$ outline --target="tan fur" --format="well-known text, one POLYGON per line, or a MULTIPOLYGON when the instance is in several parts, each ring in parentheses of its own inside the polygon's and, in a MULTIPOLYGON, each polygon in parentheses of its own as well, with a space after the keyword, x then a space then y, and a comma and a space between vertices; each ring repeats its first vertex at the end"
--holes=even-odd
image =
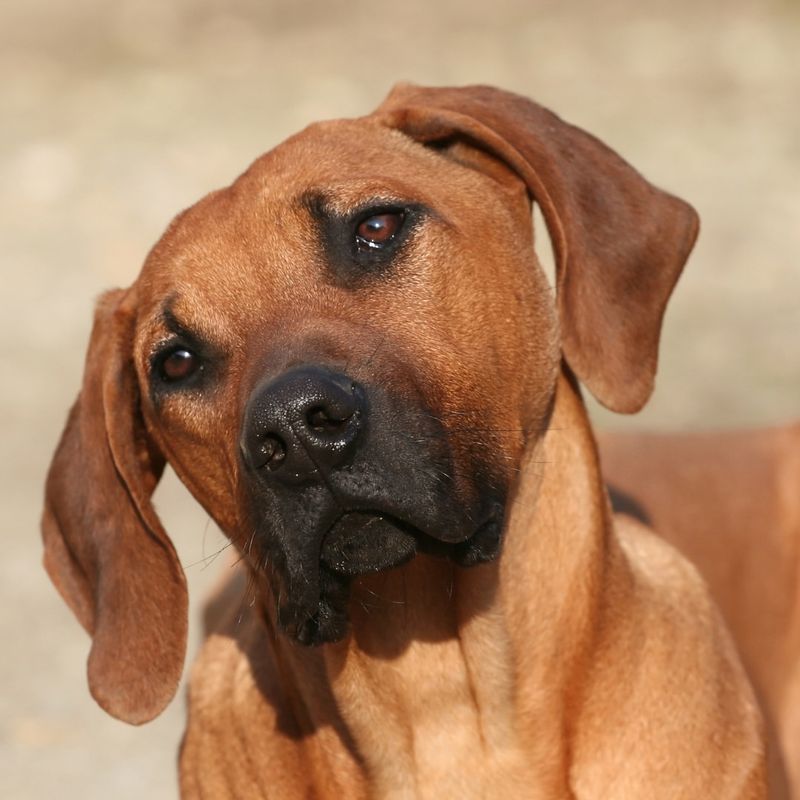
MULTIPOLYGON (((764 797, 759 717, 728 638, 694 568, 642 527, 624 518, 614 532, 598 490, 599 475, 583 406, 566 380, 561 382, 552 428, 539 448, 526 458, 524 488, 516 501, 502 562, 465 571, 420 558, 401 571, 366 579, 358 595, 353 640, 314 652, 289 644, 253 619, 210 636, 193 671, 189 726, 181 760, 184 789, 207 786, 211 797, 239 797, 254 776, 236 767, 243 755, 237 747, 227 756, 231 729, 246 733, 248 758, 252 763, 322 764, 320 781, 303 771, 316 797, 532 797, 553 798, 764 797), (302 713, 327 721, 310 733, 287 732, 275 719, 274 693, 293 699, 302 713), (343 722, 352 735, 356 756, 329 734, 343 722), (223 708, 232 721, 217 729, 197 710, 208 707, 214 716, 223 708), (269 668, 252 655, 267 650, 276 659, 269 668), (265 696, 260 682, 279 682, 265 696), (432 617, 431 608, 448 609, 432 617)), ((237 608, 220 616, 231 620, 241 608, 241 594, 232 593, 237 608)), ((267 788, 263 797, 293 797, 285 791, 267 788)))
POLYGON ((749 431, 674 435, 640 434, 606 434, 601 437, 602 466, 613 488, 627 494, 636 504, 630 511, 642 514, 655 529, 695 564, 707 582, 728 624, 775 736, 771 756, 772 783, 780 785, 784 767, 790 776, 794 796, 800 795, 800 548, 800 425, 749 431))
POLYGON ((581 798, 766 797, 762 720, 735 652, 696 571, 674 551, 630 520, 613 521, 576 375, 610 407, 631 411, 643 405, 653 385, 662 312, 697 232, 696 215, 685 203, 653 187, 607 147, 528 100, 485 87, 433 90, 404 86, 367 118, 316 124, 259 159, 241 178, 180 215, 151 253, 132 288, 108 298, 97 316, 78 419, 104 415, 117 455, 121 430, 130 431, 133 458, 95 462, 90 485, 75 479, 88 448, 102 448, 101 426, 69 424, 49 479, 45 528, 51 576, 82 619, 125 620, 143 646, 129 661, 133 688, 121 687, 112 660, 125 650, 124 630, 95 643, 94 693, 111 713, 134 723, 156 716, 168 700, 181 665, 181 625, 164 625, 164 610, 185 601, 185 588, 171 577, 176 564, 147 499, 165 458, 244 556, 238 583, 222 588, 208 613, 209 635, 192 673, 188 727, 181 755, 181 792, 187 798, 581 798), (400 568, 354 578, 348 603, 349 633, 314 649, 300 645, 280 628, 277 608, 297 588, 282 579, 265 538, 248 521, 248 471, 238 448, 245 408, 259 382, 306 363, 329 364, 439 421, 452 456, 452 473, 436 478, 463 505, 480 497, 483 470, 507 488, 502 557, 468 569, 449 559, 420 554, 400 568), (342 218, 377 198, 419 203, 429 209, 386 275, 346 277, 331 267, 310 209, 318 195, 342 218), (202 391, 154 391, 153 358, 170 334, 167 311, 217 353, 202 391), (541 204, 558 255, 556 302, 533 252, 530 197, 541 204), (138 539, 167 584, 163 590, 131 569, 129 548, 138 539), (97 404, 96 385, 130 388, 130 401, 118 410, 97 404), (113 614, 110 595, 90 590, 109 573, 128 579, 113 614), (162 652, 152 630, 179 641, 162 652), (134 505, 105 503, 126 489, 134 505))

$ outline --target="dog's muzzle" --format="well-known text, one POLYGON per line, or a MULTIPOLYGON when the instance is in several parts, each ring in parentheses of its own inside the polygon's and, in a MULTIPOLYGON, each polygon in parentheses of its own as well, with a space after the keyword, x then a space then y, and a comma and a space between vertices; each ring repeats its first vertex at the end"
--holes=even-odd
POLYGON ((456 472, 451 444, 442 423, 432 413, 323 365, 302 365, 262 382, 252 393, 245 410, 240 443, 260 564, 269 566, 282 628, 303 643, 319 643, 336 640, 346 633, 350 581, 357 576, 399 566, 420 551, 451 558, 464 566, 493 558, 499 550, 502 514, 498 493, 471 486, 467 492, 455 485, 456 472))

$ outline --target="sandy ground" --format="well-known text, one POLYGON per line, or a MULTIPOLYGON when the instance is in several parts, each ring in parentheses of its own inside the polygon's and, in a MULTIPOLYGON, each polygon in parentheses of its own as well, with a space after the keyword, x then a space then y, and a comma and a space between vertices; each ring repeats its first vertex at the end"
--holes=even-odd
MULTIPOLYGON (((147 250, 176 211, 238 174, 255 156, 314 119, 365 114, 399 78, 434 84, 492 83, 528 94, 605 139, 654 181, 694 202, 704 220, 702 237, 668 314, 658 391, 647 411, 630 421, 599 413, 601 424, 688 427, 770 423, 800 415, 800 4, 675 1, 669 4, 536 2, 515 0, 379 3, 240 0, 226 3, 149 0, 5 0, 0 9, 0 234, 2 242, 0 437, 0 536, 0 798, 175 798, 174 760, 183 720, 182 698, 154 724, 135 730, 105 716, 90 699, 83 678, 89 641, 62 604, 40 569, 39 515, 44 472, 78 384, 93 300, 102 289, 132 281, 147 250)), ((158 491, 157 504, 185 563, 195 606, 219 565, 205 566, 222 544, 218 533, 170 475, 158 491)))

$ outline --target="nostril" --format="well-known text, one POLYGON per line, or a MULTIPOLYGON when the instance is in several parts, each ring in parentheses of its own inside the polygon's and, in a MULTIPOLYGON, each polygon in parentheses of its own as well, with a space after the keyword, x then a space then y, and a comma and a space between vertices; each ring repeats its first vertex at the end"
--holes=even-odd
POLYGON ((306 414, 306 421, 310 428, 316 432, 333 432, 341 429, 348 421, 353 416, 353 412, 349 410, 335 410, 322 406, 315 406, 308 410, 306 414))
POLYGON ((286 446, 282 439, 273 434, 267 434, 263 438, 259 447, 260 460, 263 466, 273 469, 279 468, 286 457, 286 446))

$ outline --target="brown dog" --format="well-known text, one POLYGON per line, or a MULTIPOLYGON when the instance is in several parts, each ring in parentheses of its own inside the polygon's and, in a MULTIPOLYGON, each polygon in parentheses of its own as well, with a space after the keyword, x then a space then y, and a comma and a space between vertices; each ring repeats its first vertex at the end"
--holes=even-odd
POLYGON ((160 713, 175 692, 184 657, 187 595, 181 565, 148 500, 166 459, 242 553, 255 601, 223 593, 216 606, 216 625, 192 673, 189 725, 181 755, 181 789, 186 797, 310 797, 761 798, 766 794, 761 717, 732 645, 697 574, 678 554, 628 517, 612 523, 593 438, 573 374, 610 408, 634 412, 651 394, 663 310, 696 236, 697 218, 687 205, 650 185, 602 143, 524 98, 487 88, 453 90, 400 87, 370 117, 316 124, 261 158, 229 188, 212 194, 174 220, 130 289, 108 293, 99 304, 82 390, 50 470, 44 524, 46 568, 93 639, 88 669, 91 693, 108 712, 138 724, 160 713), (556 302, 533 253, 530 199, 540 204, 554 244, 558 271, 556 302))
POLYGON ((775 749, 770 774, 779 776, 781 759, 791 779, 792 796, 800 797, 800 530, 800 424, 786 427, 752 431, 668 435, 648 434, 607 434, 600 437, 603 472, 612 485, 612 498, 619 500, 619 507, 648 522, 698 567, 723 613, 782 751, 775 749))

